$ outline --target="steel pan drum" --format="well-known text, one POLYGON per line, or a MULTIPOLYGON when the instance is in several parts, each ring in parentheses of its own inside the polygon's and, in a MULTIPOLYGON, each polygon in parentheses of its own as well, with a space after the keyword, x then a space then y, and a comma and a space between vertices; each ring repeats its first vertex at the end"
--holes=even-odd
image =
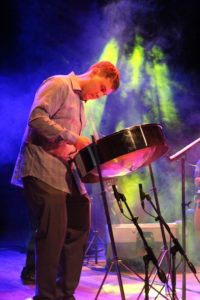
MULTIPOLYGON (((148 165, 162 156, 168 149, 162 129, 161 125, 157 124, 143 124, 124 129, 99 139, 96 143, 102 176, 104 180, 111 178, 125 175, 134 171, 140 168, 148 165)), ((75 162, 80 175, 83 182, 87 183, 98 182, 99 180, 94 151, 94 145, 93 143, 78 152, 74 159, 75 162)))

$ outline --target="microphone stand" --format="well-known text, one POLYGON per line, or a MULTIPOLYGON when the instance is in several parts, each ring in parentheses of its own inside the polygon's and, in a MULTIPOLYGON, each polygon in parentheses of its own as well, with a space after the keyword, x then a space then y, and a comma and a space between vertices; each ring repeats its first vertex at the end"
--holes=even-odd
MULTIPOLYGON (((186 251, 186 215, 185 208, 188 204, 185 203, 185 157, 183 157, 184 154, 194 146, 200 142, 200 138, 198 138, 176 153, 174 155, 168 156, 168 159, 171 161, 181 158, 181 174, 182 194, 182 240, 183 250, 186 251)), ((186 262, 185 259, 183 263, 182 276, 182 300, 185 300, 186 298, 186 262)))
POLYGON ((183 248, 179 242, 178 239, 176 239, 170 229, 170 228, 152 201, 150 195, 144 193, 144 197, 148 200, 157 214, 157 218, 156 216, 155 220, 161 222, 166 229, 170 236, 174 244, 174 246, 169 250, 171 250, 172 260, 172 298, 173 300, 177 299, 176 294, 176 270, 175 263, 176 253, 179 252, 183 257, 188 265, 190 269, 197 279, 199 281, 196 275, 196 270, 193 264, 189 260, 183 248))
MULTIPOLYGON (((163 243, 163 248, 162 253, 159 258, 160 262, 159 261, 160 266, 162 262, 165 256, 166 256, 166 260, 168 265, 169 271, 170 269, 170 259, 168 251, 168 247, 165 233, 164 228, 162 223, 160 221, 160 226, 163 243)), ((160 215, 161 212, 159 202, 156 185, 155 186, 155 182, 152 165, 150 163, 149 165, 149 171, 152 184, 152 190, 153 190, 156 207, 160 215)), ((140 196, 141 198, 141 195, 140 196)))
POLYGON ((167 281, 165 274, 161 268, 159 266, 156 258, 151 247, 148 244, 145 238, 142 230, 138 223, 138 217, 133 216, 133 215, 127 203, 126 198, 124 195, 116 191, 116 187, 114 192, 117 202, 118 200, 118 203, 120 198, 124 203, 128 211, 130 216, 133 223, 136 227, 139 233, 144 245, 145 251, 146 249, 147 254, 143 256, 144 263, 145 267, 145 300, 148 300, 149 298, 149 277, 148 273, 149 263, 151 260, 157 269, 158 275, 160 280, 164 283, 168 282, 167 281))

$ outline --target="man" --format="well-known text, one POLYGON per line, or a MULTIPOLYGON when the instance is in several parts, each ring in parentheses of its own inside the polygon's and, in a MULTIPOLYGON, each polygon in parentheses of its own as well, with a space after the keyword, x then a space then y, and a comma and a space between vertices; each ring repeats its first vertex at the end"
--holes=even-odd
POLYGON ((87 241, 90 223, 90 208, 89 199, 84 186, 78 177, 74 164, 70 162, 79 150, 91 143, 89 138, 80 135, 85 126, 84 106, 83 101, 99 98, 116 90, 119 86, 119 71, 110 62, 102 61, 91 66, 87 72, 77 76, 73 72, 68 75, 59 75, 51 77, 44 81, 36 94, 29 118, 28 124, 13 175, 12 183, 23 186, 29 203, 38 219, 39 225, 35 236, 36 258, 35 264, 36 268, 36 291, 35 300, 70 300, 75 299, 73 295, 79 282, 85 248, 87 241))

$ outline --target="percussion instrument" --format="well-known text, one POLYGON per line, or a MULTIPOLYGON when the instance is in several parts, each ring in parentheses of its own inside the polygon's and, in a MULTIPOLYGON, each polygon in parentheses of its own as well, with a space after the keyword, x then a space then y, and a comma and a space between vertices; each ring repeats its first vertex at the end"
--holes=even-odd
MULTIPOLYGON (((162 156, 168 149, 162 129, 162 126, 158 124, 141 124, 124 129, 104 137, 96 141, 96 144, 98 155, 103 180, 128 174, 140 168, 148 165, 162 156)), ((97 167, 96 166, 94 142, 79 151, 75 157, 74 160, 81 178, 83 182, 88 183, 99 182, 97 167)))

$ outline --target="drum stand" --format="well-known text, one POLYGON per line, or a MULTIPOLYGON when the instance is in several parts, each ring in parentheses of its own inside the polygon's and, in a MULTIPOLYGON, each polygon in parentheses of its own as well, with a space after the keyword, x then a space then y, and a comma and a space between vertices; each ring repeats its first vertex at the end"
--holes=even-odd
MULTIPOLYGON (((105 275, 100 286, 94 299, 94 300, 98 299, 98 297, 100 293, 106 279, 113 266, 115 266, 117 274, 119 287, 122 300, 126 300, 124 290, 121 274, 120 270, 120 266, 122 266, 131 272, 132 272, 138 276, 143 282, 144 280, 142 276, 141 276, 123 263, 118 257, 112 229, 111 219, 110 216, 109 211, 106 194, 105 190, 101 171, 99 162, 99 158, 96 143, 94 136, 92 136, 92 139, 94 147, 94 152, 92 155, 92 157, 95 163, 94 165, 96 166, 98 172, 101 190, 101 193, 104 207, 105 213, 108 229, 111 245, 113 256, 113 260, 111 264, 107 270, 105 275)), ((160 295, 160 292, 158 291, 152 286, 153 289, 157 291, 160 295)), ((148 300, 148 298, 145 299, 148 300)))
POLYGON ((119 265, 121 264, 121 262, 118 257, 112 229, 111 220, 109 213, 109 211, 106 194, 102 177, 101 168, 100 170, 98 151, 97 152, 96 142, 94 136, 92 136, 92 140, 94 145, 94 158, 98 173, 100 182, 101 192, 103 202, 108 229, 110 238, 112 251, 113 255, 113 261, 111 265, 107 271, 105 275, 97 293, 95 297, 95 300, 97 299, 100 293, 108 274, 108 273, 111 269, 113 265, 115 265, 117 273, 119 287, 120 289, 121 299, 124 300, 126 299, 125 296, 122 279, 121 276, 119 265))

